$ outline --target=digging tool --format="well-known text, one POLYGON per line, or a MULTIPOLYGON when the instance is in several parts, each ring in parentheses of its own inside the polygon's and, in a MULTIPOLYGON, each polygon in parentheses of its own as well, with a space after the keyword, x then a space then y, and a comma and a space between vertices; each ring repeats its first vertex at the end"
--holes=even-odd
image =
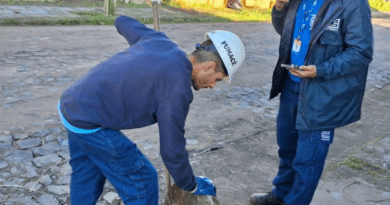
MULTIPOLYGON (((174 184, 175 185, 172 185, 171 180, 171 176, 168 171, 167 167, 164 166, 165 174, 165 183, 167 187, 167 196, 165 197, 165 201, 164 205, 185 205, 189 204, 194 205, 219 205, 217 198, 213 196, 193 195, 191 192, 182 190, 174 184)), ((160 0, 152 0, 153 14, 154 29, 158 31, 160 31, 160 19, 158 11, 158 4, 162 1, 160 0)))
MULTIPOLYGON (((160 0, 152 0, 153 15, 154 23, 154 29, 158 31, 160 31, 160 21, 159 17, 158 4, 162 1, 160 0)), ((165 173, 165 177, 167 189, 169 192, 169 188, 173 185, 171 185, 171 177, 169 173, 169 172, 165 166, 164 167, 165 173)))
POLYGON ((158 4, 162 1, 160 0, 152 0, 153 15, 154 19, 154 29, 158 31, 160 31, 160 22, 158 8, 158 4))
MULTIPOLYGON (((174 184, 172 185, 171 181, 171 177, 166 167, 164 165, 165 171, 165 178, 167 189, 167 194, 166 196, 164 205, 189 205, 187 204, 196 205, 219 205, 219 203, 215 196, 193 195, 191 192, 182 190, 174 184)), ((158 31, 160 31, 160 22, 158 9, 158 5, 163 0, 151 0, 152 2, 154 25, 154 29, 158 31)))

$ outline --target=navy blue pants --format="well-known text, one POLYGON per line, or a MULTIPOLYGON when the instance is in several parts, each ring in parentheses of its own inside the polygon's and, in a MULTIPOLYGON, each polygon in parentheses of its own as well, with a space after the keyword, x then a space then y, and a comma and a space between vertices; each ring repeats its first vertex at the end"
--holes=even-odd
POLYGON ((295 129, 297 112, 297 107, 299 96, 299 89, 300 83, 294 82, 288 77, 280 97, 280 106, 277 118, 277 141, 279 148, 278 154, 280 159, 278 172, 273 182, 275 188, 272 190, 275 195, 283 199, 287 205, 309 205, 312 199, 324 168, 325 161, 330 145, 333 141, 334 133, 334 129, 313 131, 304 131, 295 129))
POLYGON ((70 164, 72 168, 70 191, 70 203, 73 205, 95 205, 101 194, 106 180, 108 179, 126 205, 158 205, 158 178, 157 171, 145 156, 141 152, 134 143, 129 140, 123 133, 117 130, 107 129, 103 128, 96 132, 88 134, 80 134, 74 133, 68 130, 70 155, 70 164))

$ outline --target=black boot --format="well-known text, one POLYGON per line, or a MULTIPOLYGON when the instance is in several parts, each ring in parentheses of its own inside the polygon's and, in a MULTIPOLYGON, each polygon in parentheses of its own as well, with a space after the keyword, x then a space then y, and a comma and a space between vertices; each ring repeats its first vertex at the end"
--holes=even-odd
POLYGON ((252 194, 251 198, 250 199, 250 205, 285 205, 285 202, 284 204, 283 199, 279 198, 271 191, 267 193, 258 193, 252 194))

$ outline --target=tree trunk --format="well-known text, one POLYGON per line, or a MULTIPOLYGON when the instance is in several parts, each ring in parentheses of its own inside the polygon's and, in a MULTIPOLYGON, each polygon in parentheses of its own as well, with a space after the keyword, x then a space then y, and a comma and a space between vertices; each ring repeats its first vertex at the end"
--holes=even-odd
POLYGON ((115 15, 116 1, 117 0, 105 0, 104 3, 104 12, 105 16, 110 15, 115 15))

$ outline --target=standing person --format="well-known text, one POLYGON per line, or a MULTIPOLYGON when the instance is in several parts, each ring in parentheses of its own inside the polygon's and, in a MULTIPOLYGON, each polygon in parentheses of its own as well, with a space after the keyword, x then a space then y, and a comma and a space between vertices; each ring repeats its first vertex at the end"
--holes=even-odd
POLYGON ((273 181, 274 189, 266 194, 253 194, 250 199, 250 204, 261 205, 308 205, 311 201, 321 176, 330 144, 333 142, 335 128, 344 126, 359 120, 361 116, 361 109, 369 64, 372 60, 373 52, 373 35, 370 6, 366 0, 293 0, 289 2, 285 0, 277 0, 272 12, 272 20, 274 28, 281 36, 279 51, 280 55, 273 76, 273 81, 270 96, 271 100, 281 92, 279 112, 277 118, 277 141, 279 148, 278 154, 280 161, 278 173, 273 181), (280 64, 291 64, 298 65, 300 69, 284 69, 280 64))
POLYGON ((163 161, 177 186, 196 195, 216 195, 216 190, 211 180, 205 177, 195 177, 189 162, 184 135, 185 122, 193 96, 191 85, 196 90, 214 87, 219 80, 226 79, 229 83, 232 76, 242 64, 245 58, 245 51, 242 42, 235 34, 225 31, 215 31, 207 34, 205 42, 196 45, 196 50, 187 56, 184 52, 163 33, 148 28, 134 19, 126 16, 120 16, 115 21, 116 30, 127 40, 131 47, 94 67, 81 78, 64 91, 60 99, 58 108, 61 119, 68 132, 72 172, 70 190, 70 201, 72 205, 90 205, 95 204, 101 194, 106 178, 110 181, 126 205, 158 205, 158 178, 156 170, 149 161, 141 152, 120 130, 125 129, 134 129, 158 123, 160 138, 160 151, 163 161))

